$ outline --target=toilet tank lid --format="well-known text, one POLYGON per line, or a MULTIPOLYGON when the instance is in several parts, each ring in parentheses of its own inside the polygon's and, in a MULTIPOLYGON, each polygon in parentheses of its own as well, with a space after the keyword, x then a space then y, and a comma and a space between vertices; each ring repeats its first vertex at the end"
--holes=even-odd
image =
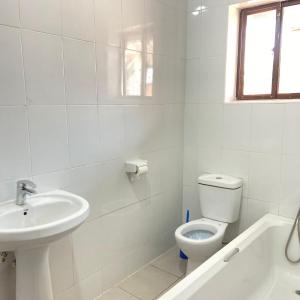
POLYGON ((236 189, 241 187, 243 182, 242 183, 242 179, 226 175, 220 174, 207 174, 200 176, 198 179, 198 183, 200 184, 213 186, 223 188, 232 189, 236 189))

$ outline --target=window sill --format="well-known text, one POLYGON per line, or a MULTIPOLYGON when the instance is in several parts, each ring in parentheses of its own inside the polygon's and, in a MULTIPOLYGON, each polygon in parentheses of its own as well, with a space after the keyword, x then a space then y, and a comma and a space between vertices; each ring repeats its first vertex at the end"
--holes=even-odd
POLYGON ((259 103, 266 104, 266 103, 277 104, 296 103, 300 103, 300 99, 281 99, 263 100, 240 100, 234 99, 236 100, 226 101, 225 100, 225 104, 244 104, 242 103, 248 104, 252 103, 259 104, 259 103))

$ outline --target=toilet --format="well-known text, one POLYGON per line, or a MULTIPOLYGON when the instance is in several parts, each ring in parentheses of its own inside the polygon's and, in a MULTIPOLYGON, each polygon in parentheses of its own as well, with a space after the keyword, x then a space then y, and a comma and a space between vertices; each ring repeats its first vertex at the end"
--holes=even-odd
POLYGON ((175 232, 175 236, 178 246, 188 258, 187 269, 187 275, 191 272, 207 259, 215 253, 222 247, 222 243, 228 224, 236 222, 239 218, 241 200, 242 196, 242 179, 226 175, 214 174, 206 174, 198 177, 198 185, 200 205, 203 218, 181 225, 175 232))

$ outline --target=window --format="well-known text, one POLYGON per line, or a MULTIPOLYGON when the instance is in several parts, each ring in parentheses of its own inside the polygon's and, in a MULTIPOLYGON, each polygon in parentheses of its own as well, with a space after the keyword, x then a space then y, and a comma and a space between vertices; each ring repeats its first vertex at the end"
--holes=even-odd
POLYGON ((240 19, 239 46, 237 81, 237 85, 236 92, 238 100, 280 99, 300 99, 300 0, 295 0, 291 1, 280 2, 241 10, 240 19))

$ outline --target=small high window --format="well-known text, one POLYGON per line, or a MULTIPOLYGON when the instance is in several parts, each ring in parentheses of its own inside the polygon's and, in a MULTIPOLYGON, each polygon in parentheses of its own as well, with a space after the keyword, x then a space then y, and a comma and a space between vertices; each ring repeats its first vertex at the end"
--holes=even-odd
POLYGON ((300 99, 300 0, 279 2, 266 5, 248 8, 241 10, 240 19, 239 46, 239 51, 237 77, 237 100, 244 100, 275 99, 300 99))

